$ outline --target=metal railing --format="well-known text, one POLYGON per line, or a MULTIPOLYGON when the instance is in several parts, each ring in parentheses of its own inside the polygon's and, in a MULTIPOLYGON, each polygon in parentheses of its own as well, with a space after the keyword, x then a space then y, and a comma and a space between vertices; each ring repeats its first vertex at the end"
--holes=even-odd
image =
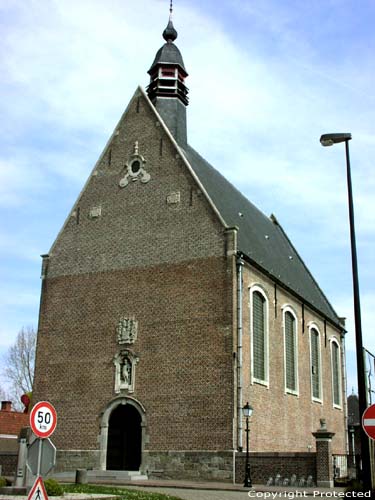
POLYGON ((360 455, 347 454, 334 454, 332 456, 333 466, 334 480, 337 481, 357 479, 360 477, 361 463, 361 459, 360 455))

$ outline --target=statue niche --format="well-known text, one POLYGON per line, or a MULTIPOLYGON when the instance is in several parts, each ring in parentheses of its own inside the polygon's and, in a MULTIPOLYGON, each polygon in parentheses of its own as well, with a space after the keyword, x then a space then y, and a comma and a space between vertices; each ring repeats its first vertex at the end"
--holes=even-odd
POLYGON ((115 366, 115 393, 119 393, 122 391, 134 392, 134 387, 135 367, 139 360, 131 350, 125 349, 116 354, 113 361, 115 366))

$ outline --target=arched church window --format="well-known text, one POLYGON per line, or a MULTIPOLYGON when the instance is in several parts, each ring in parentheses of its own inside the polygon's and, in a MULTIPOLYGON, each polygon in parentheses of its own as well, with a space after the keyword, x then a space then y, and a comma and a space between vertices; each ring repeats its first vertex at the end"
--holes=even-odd
POLYGON ((251 338, 252 370, 252 381, 268 385, 268 303, 267 298, 263 291, 260 287, 254 287, 251 291, 251 297, 250 301, 251 311, 251 338))
POLYGON ((322 401, 321 375, 321 366, 320 343, 320 335, 319 330, 315 327, 310 327, 310 356, 311 376, 312 398, 313 400, 322 401))
POLYGON ((298 391, 298 360, 297 337, 297 323, 295 314, 289 309, 285 309, 283 317, 284 335, 284 342, 285 388, 286 391, 297 395, 298 391))
POLYGON ((340 347, 336 339, 331 340, 331 359, 332 381, 332 387, 333 405, 336 406, 341 407, 341 376, 340 353, 340 347))

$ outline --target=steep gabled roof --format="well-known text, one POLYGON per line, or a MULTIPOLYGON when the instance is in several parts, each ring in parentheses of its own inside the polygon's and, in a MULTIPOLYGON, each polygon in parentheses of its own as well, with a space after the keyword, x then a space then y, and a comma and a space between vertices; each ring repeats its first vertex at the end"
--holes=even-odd
POLYGON ((258 267, 278 282, 294 293, 336 325, 343 329, 338 316, 274 216, 267 217, 189 145, 183 149, 187 160, 204 187, 207 193, 228 227, 238 226, 238 250, 258 267))

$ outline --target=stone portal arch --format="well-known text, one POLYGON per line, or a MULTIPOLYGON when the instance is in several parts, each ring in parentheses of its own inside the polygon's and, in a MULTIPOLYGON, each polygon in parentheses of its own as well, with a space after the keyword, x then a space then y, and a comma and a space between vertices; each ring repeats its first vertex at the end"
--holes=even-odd
POLYGON ((139 464, 139 470, 144 471, 144 451, 146 439, 146 413, 143 405, 133 398, 124 396, 121 396, 111 401, 106 407, 102 413, 100 425, 100 470, 107 470, 107 466, 114 471, 113 468, 119 466, 119 470, 124 470, 129 465, 133 468, 139 464), (122 457, 118 456, 120 446, 125 446, 134 447, 131 460, 127 450, 125 449, 122 457), (115 444, 117 451, 111 448, 115 444), (110 445, 110 450, 108 454, 108 446, 110 445))

